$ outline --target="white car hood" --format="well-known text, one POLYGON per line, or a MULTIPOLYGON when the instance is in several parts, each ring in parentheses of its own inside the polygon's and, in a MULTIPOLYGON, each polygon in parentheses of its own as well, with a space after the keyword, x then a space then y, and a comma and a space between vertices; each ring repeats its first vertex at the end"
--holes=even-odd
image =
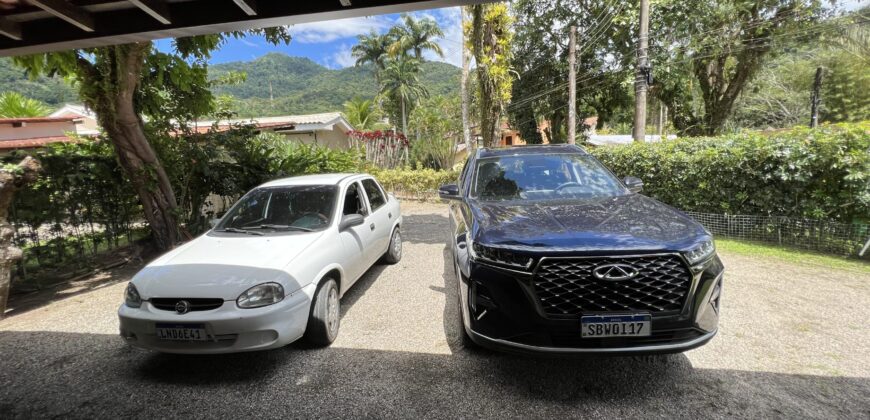
POLYGON ((133 282, 143 299, 159 297, 214 298, 234 300, 244 291, 258 284, 276 282, 282 285, 287 293, 293 292, 308 283, 310 278, 301 282, 291 277, 286 269, 289 264, 322 236, 321 232, 268 236, 255 236, 245 235, 219 236, 203 235, 157 259, 144 268, 134 277, 133 282))

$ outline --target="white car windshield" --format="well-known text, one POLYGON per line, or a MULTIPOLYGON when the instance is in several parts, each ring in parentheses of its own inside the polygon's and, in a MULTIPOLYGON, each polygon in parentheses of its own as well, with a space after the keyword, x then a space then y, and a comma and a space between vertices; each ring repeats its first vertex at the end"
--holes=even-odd
POLYGON ((596 160, 590 156, 579 154, 537 154, 535 155, 514 155, 480 159, 477 163, 473 185, 472 196, 484 201, 507 200, 549 200, 595 198, 622 195, 628 193, 627 189, 606 169, 596 160))
POLYGON ((235 232, 240 233, 286 231, 311 231, 324 229, 330 225, 333 217, 338 187, 330 185, 299 185, 262 188, 255 189, 244 196, 222 219, 214 230, 220 232, 235 232))

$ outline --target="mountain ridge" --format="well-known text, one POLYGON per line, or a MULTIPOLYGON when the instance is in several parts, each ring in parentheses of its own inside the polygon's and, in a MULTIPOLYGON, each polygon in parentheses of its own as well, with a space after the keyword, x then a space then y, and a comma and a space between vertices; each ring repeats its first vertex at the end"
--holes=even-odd
MULTIPOLYGON (((354 66, 338 69, 331 69, 306 57, 292 56, 279 52, 271 52, 250 61, 238 61, 209 65, 209 79, 215 79, 233 72, 245 72, 247 76, 245 81, 236 85, 219 85, 212 88, 214 95, 233 95, 234 107, 241 118, 342 111, 344 102, 357 96, 369 99, 378 94, 372 66, 354 66)), ((15 66, 9 58, 0 58, 0 92, 14 91, 58 108, 69 102, 79 102, 76 89, 59 77, 41 77, 31 80, 23 69, 15 66)), ((443 62, 427 61, 422 64, 420 80, 432 96, 458 94, 460 71, 458 67, 443 62)))

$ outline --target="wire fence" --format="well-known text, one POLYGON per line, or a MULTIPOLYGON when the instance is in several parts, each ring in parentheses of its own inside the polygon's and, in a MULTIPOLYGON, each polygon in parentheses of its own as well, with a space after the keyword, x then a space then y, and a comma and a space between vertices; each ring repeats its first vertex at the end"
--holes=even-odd
MULTIPOLYGON (((842 255, 857 256, 862 252, 870 239, 870 225, 862 224, 848 224, 825 220, 792 218, 779 216, 737 215, 685 212, 700 223, 714 235, 742 240, 765 242, 842 255)), ((862 256, 867 259, 869 251, 862 256)))

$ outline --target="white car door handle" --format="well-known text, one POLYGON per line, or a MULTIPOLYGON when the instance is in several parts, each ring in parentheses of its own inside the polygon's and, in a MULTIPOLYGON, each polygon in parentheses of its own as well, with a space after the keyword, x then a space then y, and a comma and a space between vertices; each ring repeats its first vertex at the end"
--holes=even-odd
POLYGON ((373 230, 371 231, 375 230, 375 224, 373 223, 371 224, 370 225, 370 230, 373 230))

